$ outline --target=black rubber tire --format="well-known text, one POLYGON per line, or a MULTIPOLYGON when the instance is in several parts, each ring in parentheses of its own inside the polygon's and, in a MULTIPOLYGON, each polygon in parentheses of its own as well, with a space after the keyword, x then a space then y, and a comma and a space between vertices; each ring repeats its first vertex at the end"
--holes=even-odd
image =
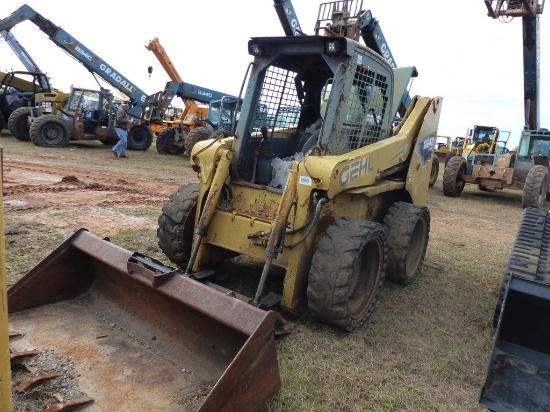
POLYGON ((199 188, 199 184, 190 184, 185 186, 181 186, 178 191, 170 195, 169 200, 164 204, 161 214, 158 219, 157 238, 158 236, 158 245, 171 262, 182 267, 186 265, 190 257, 194 232, 196 209, 198 200, 199 188))
POLYGON ((6 122, 3 115, 2 114, 1 112, 0 115, 0 133, 6 126, 6 122))
POLYGON ((128 150, 139 151, 145 151, 151 146, 153 139, 153 133, 151 129, 147 126, 139 125, 135 125, 128 133, 127 146, 128 150))
POLYGON ((419 206, 399 201, 391 206, 386 215, 383 222, 387 232, 388 238, 388 254, 387 273, 386 278, 395 283, 402 285, 408 285, 414 282, 417 277, 423 262, 429 242, 430 224, 430 215, 429 208, 425 206, 419 206))
POLYGON ((186 147, 174 145, 176 130, 173 128, 166 128, 159 133, 156 139, 156 148, 158 153, 163 154, 183 154, 186 147))
POLYGON ((64 147, 69 144, 71 136, 65 122, 59 117, 55 115, 42 115, 33 121, 30 128, 30 136, 33 143, 38 146, 47 147, 64 147))
POLYGON ((31 110, 29 107, 22 107, 13 111, 10 115, 8 122, 8 127, 12 135, 17 139, 21 141, 31 141, 29 129, 30 129, 30 126, 28 118, 30 116, 31 110))
POLYGON ((526 177, 522 194, 522 205, 524 209, 528 207, 540 209, 543 205, 547 195, 548 187, 548 168, 542 165, 533 165, 529 171, 526 177))
POLYGON ((445 196, 456 197, 461 194, 465 186, 464 176, 466 171, 466 164, 465 159, 461 156, 452 156, 444 169, 443 182, 443 192, 445 196))
POLYGON ((352 218, 343 217, 328 227, 324 235, 320 240, 313 257, 309 275, 307 293, 309 310, 318 318, 343 330, 350 332, 364 325, 370 316, 380 293, 385 276, 388 247, 386 229, 379 223, 352 218))
POLYGON ((550 274, 547 270, 550 254, 550 214, 545 210, 534 208, 525 208, 522 215, 519 226, 500 288, 494 315, 493 326, 496 327, 501 313, 504 300, 511 276, 514 275, 529 280, 535 280, 542 283, 550 284, 550 274))
POLYGON ((210 138, 213 133, 204 127, 198 127, 189 132, 185 141, 185 154, 190 155, 193 148, 196 143, 200 141, 206 140, 210 138))
POLYGON ((451 158, 455 156, 455 153, 452 151, 448 151, 446 154, 444 163, 445 167, 450 159, 451 158))
POLYGON ((434 154, 432 158, 432 165, 430 173, 429 187, 433 187, 435 184, 437 180, 439 172, 440 164, 439 166, 439 161, 438 156, 434 154))

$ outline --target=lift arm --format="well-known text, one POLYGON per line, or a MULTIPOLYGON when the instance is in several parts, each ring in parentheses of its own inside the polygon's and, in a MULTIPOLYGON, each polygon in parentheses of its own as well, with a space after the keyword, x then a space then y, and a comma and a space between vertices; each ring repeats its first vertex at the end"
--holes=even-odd
POLYGON ((139 117, 146 99, 147 94, 110 65, 68 33, 45 18, 27 5, 23 5, 9 16, 0 22, 0 31, 8 31, 16 25, 24 21, 29 20, 39 27, 39 29, 48 35, 49 39, 88 69, 92 74, 96 74, 106 82, 128 97, 132 102, 133 106, 130 112, 134 117, 139 117))
POLYGON ((274 6, 281 23, 285 32, 285 36, 296 36, 305 35, 302 31, 296 14, 293 7, 291 0, 274 0, 274 6))
POLYGON ((498 19, 522 17, 523 53, 524 87, 524 130, 535 130, 539 129, 540 121, 540 39, 539 18, 543 11, 545 0, 484 0, 486 6, 488 10, 488 15, 494 19, 498 19))

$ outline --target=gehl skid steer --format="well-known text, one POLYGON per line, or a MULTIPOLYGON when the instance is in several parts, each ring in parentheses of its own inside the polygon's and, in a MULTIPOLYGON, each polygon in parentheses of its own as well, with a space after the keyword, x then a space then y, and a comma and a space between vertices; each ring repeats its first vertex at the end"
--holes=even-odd
POLYGON ((443 99, 414 96, 399 125, 391 126, 415 67, 394 69, 378 53, 360 43, 362 2, 339 1, 321 4, 314 36, 252 37, 247 47, 254 59, 249 67, 240 118, 228 137, 223 135, 196 143, 189 157, 200 182, 182 187, 165 204, 159 219, 159 246, 178 269, 136 252, 132 253, 81 229, 8 290, 10 324, 36 344, 74 355, 76 365, 87 369, 80 379, 103 410, 183 410, 179 403, 195 393, 200 399, 199 411, 258 411, 281 387, 274 340, 276 325, 282 313, 294 312, 304 303, 321 320, 349 332, 363 326, 371 314, 385 278, 406 286, 416 279, 424 258, 430 233, 430 212, 426 205, 432 158, 443 99), (263 268, 251 293, 225 288, 214 268, 219 262, 240 255, 259 260, 263 268), (260 104, 268 108, 267 124, 257 130, 255 111, 260 104), (285 269, 282 285, 272 277, 276 269, 285 269))

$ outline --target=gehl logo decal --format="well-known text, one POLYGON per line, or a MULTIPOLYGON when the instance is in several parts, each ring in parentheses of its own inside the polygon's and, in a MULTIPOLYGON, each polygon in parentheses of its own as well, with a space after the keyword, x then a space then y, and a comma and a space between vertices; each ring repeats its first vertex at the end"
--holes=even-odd
POLYGON ((372 167, 370 165, 370 156, 369 156, 353 162, 343 167, 340 173, 339 178, 339 183, 341 186, 345 186, 352 182, 356 180, 360 177, 372 171, 372 167))

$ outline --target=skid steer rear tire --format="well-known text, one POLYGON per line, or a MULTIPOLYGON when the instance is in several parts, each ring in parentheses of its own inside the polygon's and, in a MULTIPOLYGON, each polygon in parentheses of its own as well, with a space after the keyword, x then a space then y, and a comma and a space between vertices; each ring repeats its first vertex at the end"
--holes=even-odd
POLYGON ((187 264, 191 254, 196 212, 199 190, 199 184, 190 184, 185 186, 180 187, 177 192, 173 193, 163 207, 162 212, 158 219, 158 227, 157 231, 158 245, 171 262, 182 267, 187 264))
POLYGON ((343 217, 328 227, 314 254, 309 275, 307 293, 309 310, 318 318, 341 329, 350 332, 364 325, 370 316, 380 293, 385 276, 388 247, 385 227, 378 223, 347 217, 343 217))
POLYGON ((434 154, 432 158, 432 163, 431 170, 430 174, 429 187, 433 187, 435 184, 437 180, 439 172, 439 161, 438 156, 434 154))
POLYGON ((32 110, 28 107, 21 107, 12 112, 8 120, 8 127, 13 136, 17 139, 21 141, 31 141, 29 130, 30 126, 28 119, 32 110))
POLYGON ((523 208, 530 207, 540 209, 543 205, 547 195, 548 185, 548 167, 541 165, 533 165, 529 171, 526 177, 522 195, 522 204, 523 208))
POLYGON ((406 285, 413 283, 417 276, 423 263, 429 240, 430 224, 430 213, 428 208, 424 206, 418 206, 403 202, 396 202, 390 208, 384 219, 384 225, 386 228, 388 236, 388 248, 387 279, 397 284, 406 285))
POLYGON ((445 196, 456 197, 461 194, 465 186, 465 181, 464 176, 466 172, 466 162, 462 156, 452 156, 449 160, 444 170, 443 179, 443 192, 445 196))
POLYGON ((71 136, 64 121, 59 117, 55 115, 41 115, 32 122, 30 129, 30 136, 33 143, 38 146, 47 147, 64 147, 69 144, 71 136))

